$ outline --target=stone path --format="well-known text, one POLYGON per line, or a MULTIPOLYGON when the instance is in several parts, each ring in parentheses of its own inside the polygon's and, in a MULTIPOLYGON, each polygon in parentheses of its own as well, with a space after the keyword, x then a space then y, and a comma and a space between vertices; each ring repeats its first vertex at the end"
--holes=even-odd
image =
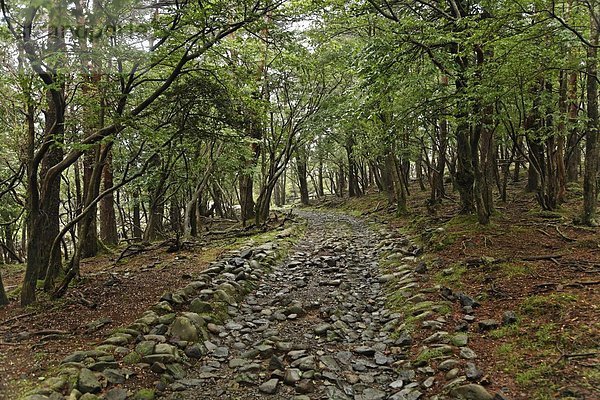
MULTIPOLYGON (((415 379, 417 370, 398 368, 405 362, 407 346, 412 345, 409 334, 397 332, 396 328, 401 322, 401 317, 385 308, 386 300, 382 285, 393 276, 381 276, 377 260, 381 247, 381 238, 356 219, 344 215, 304 213, 308 221, 307 233, 284 264, 276 267, 238 307, 230 308, 231 320, 221 326, 210 325, 211 337, 204 344, 210 353, 184 378, 167 388, 175 392, 165 396, 169 399, 247 399, 262 398, 283 399, 331 399, 382 400, 416 399, 421 397, 421 383, 415 379)), ((415 285, 407 269, 404 281, 394 283, 406 284, 408 290, 415 285)))
POLYGON ((493 396, 477 383, 488 380, 476 363, 477 354, 468 347, 470 326, 477 325, 479 332, 492 329, 500 324, 492 319, 475 322, 474 309, 479 305, 472 297, 443 287, 425 287, 427 267, 417 258, 421 250, 406 238, 371 230, 366 223, 347 215, 303 212, 308 222, 306 234, 283 261, 278 261, 294 229, 282 230, 272 242, 244 250, 214 263, 185 287, 163 295, 159 302, 130 325, 119 329, 92 350, 75 352, 64 359, 55 377, 46 379, 27 400, 64 400, 67 393, 69 399, 88 400, 151 400, 157 397, 172 400, 239 400, 263 398, 282 400, 406 400, 429 399, 506 400, 500 392, 493 396), (122 387, 131 376, 148 369, 158 377, 154 387, 131 392, 122 387), (453 302, 459 302, 465 315, 462 324, 450 327, 443 315, 450 311, 453 302), (409 332, 416 330, 429 336, 415 344, 409 332), (393 304, 398 313, 390 311, 386 304, 393 304))

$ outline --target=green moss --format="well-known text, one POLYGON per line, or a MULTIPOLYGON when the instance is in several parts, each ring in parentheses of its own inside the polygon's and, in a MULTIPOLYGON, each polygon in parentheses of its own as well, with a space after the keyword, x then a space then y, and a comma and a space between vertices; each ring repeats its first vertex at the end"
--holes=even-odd
POLYGON ((141 390, 137 391, 133 398, 135 400, 152 400, 155 398, 155 394, 154 390, 150 389, 139 389, 141 390))
POLYGON ((509 337, 517 337, 520 331, 518 322, 510 325, 503 326, 488 333, 489 338, 497 339, 509 337))
POLYGON ((460 263, 456 263, 449 268, 445 270, 438 272, 434 277, 434 281, 440 285, 462 287, 462 279, 463 275, 467 272, 467 267, 460 263))
POLYGON ((415 358, 415 362, 420 363, 427 362, 432 359, 442 357, 444 354, 444 352, 438 349, 425 349, 415 358))
POLYGON ((452 313, 452 307, 446 304, 442 304, 442 305, 436 307, 435 310, 437 312, 441 315, 448 315, 452 313))
POLYGON ((521 276, 526 276, 532 274, 532 266, 524 263, 511 263, 507 262, 505 263, 500 263, 495 266, 501 273, 503 277, 509 278, 513 278, 521 276))
POLYGON ((534 317, 562 315, 569 304, 577 301, 578 297, 574 295, 565 293, 554 293, 556 294, 544 295, 536 295, 526 298, 522 303, 520 307, 522 313, 534 317))

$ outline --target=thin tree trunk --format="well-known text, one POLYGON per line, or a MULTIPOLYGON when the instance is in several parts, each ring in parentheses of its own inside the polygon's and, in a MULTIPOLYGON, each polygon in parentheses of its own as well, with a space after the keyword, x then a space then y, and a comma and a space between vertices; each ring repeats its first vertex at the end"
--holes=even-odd
POLYGON ((132 221, 133 225, 132 230, 133 234, 133 238, 140 240, 142 239, 143 232, 141 226, 141 216, 140 203, 139 192, 137 188, 133 192, 133 219, 132 221))
POLYGON ((298 181, 301 199, 301 204, 305 205, 309 205, 309 195, 307 175, 307 164, 306 160, 301 155, 297 155, 297 169, 298 181))
POLYGON ((584 199, 582 221, 583 224, 591 226, 598 226, 596 211, 597 205, 598 151, 598 133, 599 125, 598 102, 597 50, 596 46, 598 45, 600 29, 596 19, 599 14, 598 6, 596 1, 592 1, 592 15, 590 19, 590 43, 593 45, 588 47, 587 52, 587 63, 586 67, 587 83, 586 89, 587 97, 587 124, 585 154, 585 164, 583 190, 584 190, 584 199))
MULTIPOLYGON (((102 240, 105 245, 113 246, 118 244, 118 237, 116 215, 114 205, 114 197, 113 193, 110 193, 101 200, 100 205, 100 235, 102 240)), ((103 191, 113 186, 112 152, 108 156, 103 171, 103 191)))
POLYGON ((2 275, 0 271, 0 307, 9 304, 9 300, 6 293, 3 283, 2 279, 2 275))

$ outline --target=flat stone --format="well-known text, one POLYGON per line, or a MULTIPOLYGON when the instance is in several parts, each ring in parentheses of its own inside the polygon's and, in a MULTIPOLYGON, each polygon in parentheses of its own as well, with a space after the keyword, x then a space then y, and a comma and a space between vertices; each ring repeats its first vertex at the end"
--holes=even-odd
POLYGON ((456 367, 459 363, 459 361, 455 359, 448 359, 443 361, 438 365, 438 369, 442 371, 446 371, 451 370, 451 369, 456 367))
POLYGON ((467 345, 468 343, 468 335, 465 333, 456 333, 451 339, 451 343, 456 346, 459 347, 463 347, 467 345))
POLYGON ((468 359, 473 359, 477 358, 477 354, 471 349, 468 347, 462 347, 459 354, 461 358, 468 359))
POLYGON ((422 393, 421 392, 413 388, 406 388, 388 398, 390 399, 388 400, 417 400, 422 397, 422 393))
POLYGON ((77 388, 81 393, 97 393, 101 391, 101 386, 99 381, 93 372, 89 369, 83 368, 80 372, 78 377, 77 388))
POLYGON ((265 359, 270 358, 272 354, 273 356, 274 350, 273 346, 267 345, 260 345, 256 347, 256 349, 261 358, 265 359))
POLYGON ((412 382, 415 378, 417 373, 413 370, 401 370, 399 371, 398 372, 398 379, 404 381, 404 383, 412 382))
POLYGON ((235 322, 228 322, 227 324, 226 322, 225 328, 229 330, 239 330, 243 329, 243 325, 235 322))
POLYGON ((293 385, 301 379, 301 371, 298 369, 294 368, 290 368, 285 371, 284 378, 283 377, 284 383, 285 383, 289 385, 293 385))
POLYGON ((427 389, 431 388, 434 385, 435 379, 434 377, 428 377, 422 384, 422 386, 427 389))
POLYGON ((319 324, 313 328, 314 332, 318 335, 322 335, 326 333, 328 330, 332 329, 332 325, 328 323, 322 323, 320 324, 319 324))
POLYGON ((156 346, 156 342, 152 341, 142 341, 136 345, 135 350, 137 353, 143 356, 153 354, 155 346, 156 346))
POLYGON ((304 357, 297 360, 292 363, 292 367, 296 367, 303 371, 313 370, 316 369, 316 365, 315 358, 314 356, 306 356, 308 357, 304 357))
POLYGON ((278 379, 270 379, 259 386, 259 390, 264 393, 269 394, 275 394, 277 390, 277 388, 279 381, 278 379))
POLYGON ((445 376, 446 380, 452 380, 456 378, 457 378, 460 373, 460 369, 455 367, 454 367, 447 372, 445 376))
POLYGON ((478 322, 478 329, 480 332, 484 332, 498 328, 500 324, 497 320, 491 319, 487 319, 478 322))
POLYGON ((155 346, 154 353, 157 354, 165 354, 176 355, 177 353, 177 349, 175 346, 165 343, 160 343, 155 346))
POLYGON ((124 400, 126 399, 128 394, 126 389, 121 388, 112 388, 105 393, 104 398, 106 400, 124 400))
POLYGON ((177 317, 173 322, 169 328, 171 335, 177 337, 182 340, 190 342, 197 342, 199 337, 197 328, 191 321, 190 319, 183 317, 177 317))
POLYGON ((235 359, 231 359, 228 364, 230 368, 234 368, 233 369, 242 367, 243 366, 248 364, 249 363, 247 359, 233 358, 235 359))
POLYGON ((166 364, 171 363, 177 361, 177 359, 174 355, 170 354, 151 354, 153 355, 145 356, 143 359, 145 363, 151 364, 155 362, 158 362, 166 364))
POLYGON ((200 314, 206 313, 210 313, 214 310, 212 304, 205 301, 203 301, 198 298, 192 301, 190 305, 190 311, 200 314))
POLYGON ((386 392, 373 388, 369 388, 365 389, 360 397, 357 397, 357 399, 364 400, 382 400, 386 398, 386 392))
MULTIPOLYGON (((299 393, 310 393, 314 391, 315 390, 315 386, 313 382, 311 380, 307 379, 303 379, 296 383, 296 391, 299 393)), ((309 397, 307 396, 303 396, 307 398, 309 397)))
POLYGON ((183 379, 186 375, 187 374, 183 367, 182 368, 181 364, 175 363, 171 363, 173 364, 168 364, 166 367, 166 372, 170 375, 176 380, 178 380, 183 379))
POLYGON ((398 379, 389 384, 389 388, 390 387, 393 389, 400 389, 403 387, 404 383, 405 382, 401 379, 398 379))
POLYGON ((470 362, 467 362, 465 370, 465 374, 468 380, 472 381, 476 381, 477 380, 483 376, 483 371, 478 368, 474 363, 470 362))
POLYGON ((124 383, 126 379, 126 375, 123 370, 115 369, 107 369, 103 371, 103 375, 106 377, 108 382, 114 384, 120 384, 124 383))
POLYGON ((365 356, 370 357, 374 356, 376 351, 372 348, 367 346, 360 346, 354 349, 354 350, 357 354, 365 356))
POLYGON ((479 306, 480 304, 473 298, 469 296, 462 293, 459 293, 457 296, 462 306, 465 307, 465 306, 472 307, 474 308, 479 306))
POLYGON ((450 395, 458 399, 467 400, 493 400, 493 396, 483 387, 479 385, 473 384, 462 385, 451 390, 450 395))
POLYGON ((133 397, 133 400, 153 400, 155 399, 155 395, 154 390, 150 389, 139 389, 133 397))
POLYGON ((228 348, 223 346, 224 347, 217 347, 212 353, 213 356, 217 358, 225 358, 229 356, 229 350, 228 348))

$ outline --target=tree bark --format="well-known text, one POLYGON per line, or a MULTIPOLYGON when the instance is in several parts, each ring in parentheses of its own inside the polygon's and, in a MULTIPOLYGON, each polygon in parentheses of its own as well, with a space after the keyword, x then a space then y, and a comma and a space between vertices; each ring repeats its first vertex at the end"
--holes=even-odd
MULTIPOLYGON (((99 247, 98 243, 97 222, 97 207, 93 207, 86 217, 79 223, 79 240, 81 243, 81 254, 82 258, 94 257, 98 252, 99 247)), ((97 168, 100 148, 97 144, 94 148, 87 151, 83 158, 83 195, 84 203, 78 207, 80 211, 87 206, 84 200, 95 198, 99 192, 100 182, 96 182, 92 179, 94 168, 97 168), (98 186, 98 190, 94 189, 98 186)))
POLYGON ((9 304, 9 300, 6 293, 3 283, 2 279, 2 275, 0 271, 0 307, 9 304))
POLYGON ((583 224, 591 226, 598 226, 596 211, 597 204, 598 146, 598 134, 599 124, 598 101, 597 46, 599 42, 599 38, 600 30, 596 19, 599 11, 597 1, 592 1, 591 11, 593 11, 590 20, 590 42, 592 45, 587 48, 587 63, 586 68, 587 82, 586 86, 587 102, 587 117, 584 178, 583 186, 584 194, 584 199, 582 221, 583 224))
POLYGON ((473 163, 470 137, 469 126, 465 121, 460 121, 456 129, 457 152, 456 182, 460 197, 461 213, 466 214, 472 214, 475 210, 474 184, 475 180, 475 173, 473 163))
POLYGON ((301 200, 301 204, 305 205, 309 205, 309 194, 307 172, 307 162, 303 154, 298 153, 296 158, 297 174, 301 200))
POLYGON ((132 224, 133 224, 132 228, 133 238, 141 241, 143 233, 141 226, 141 213, 140 204, 139 191, 136 187, 133 191, 133 213, 132 224))
MULTIPOLYGON (((114 246, 118 244, 118 237, 116 215, 114 205, 114 196, 112 192, 101 200, 100 205, 100 235, 101 239, 105 245, 114 246)), ((112 152, 108 156, 103 171, 103 190, 106 190, 114 185, 112 162, 112 152)))

